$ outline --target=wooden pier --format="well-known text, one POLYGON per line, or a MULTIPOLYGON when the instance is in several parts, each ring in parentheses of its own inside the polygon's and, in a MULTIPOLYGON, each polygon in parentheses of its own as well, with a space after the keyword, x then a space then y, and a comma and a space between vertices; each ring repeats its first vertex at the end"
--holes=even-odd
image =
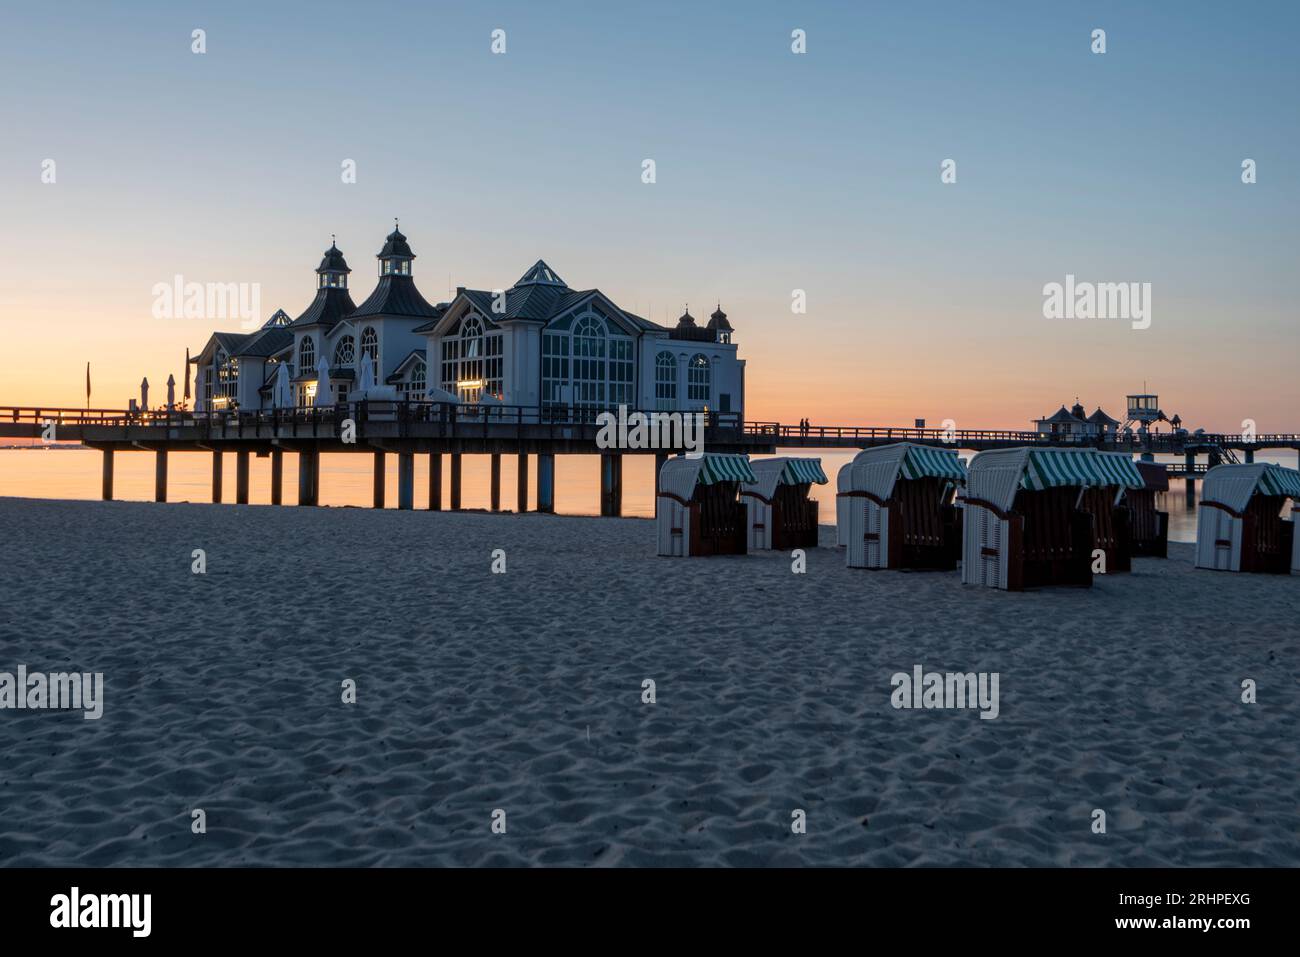
MULTIPOLYGON (((384 508, 387 456, 397 455, 398 509, 415 508, 414 456, 430 456, 427 509, 442 510, 444 473, 449 476, 447 501, 451 510, 460 510, 463 455, 490 455, 491 510, 501 510, 501 456, 517 456, 516 511, 527 511, 531 457, 535 455, 537 511, 554 511, 556 454, 599 455, 601 516, 622 514, 623 455, 655 454, 657 474, 667 456, 683 450, 659 448, 602 448, 598 443, 598 410, 582 408, 557 410, 512 406, 461 406, 431 402, 359 402, 334 406, 248 412, 129 411, 0 406, 0 437, 75 441, 102 451, 102 497, 113 498, 114 457, 117 452, 152 452, 155 457, 155 500, 167 501, 168 455, 174 452, 211 454, 213 502, 222 501, 223 454, 235 453, 237 504, 249 502, 249 456, 271 457, 272 504, 283 504, 283 462, 285 453, 298 455, 298 505, 319 504, 321 453, 366 453, 373 456, 374 505, 384 508), (443 457, 450 457, 450 468, 444 472, 443 457)), ((1252 461, 1256 450, 1300 449, 1300 434, 1260 434, 1248 442, 1240 435, 1195 433, 1124 433, 1103 437, 1056 436, 1033 431, 814 426, 745 421, 731 413, 704 413, 703 447, 710 451, 773 455, 778 448, 861 449, 903 441, 974 451, 1030 445, 1098 448, 1110 451, 1184 456, 1183 466, 1169 468, 1171 477, 1187 479, 1189 501, 1197 479, 1221 461, 1252 461)))

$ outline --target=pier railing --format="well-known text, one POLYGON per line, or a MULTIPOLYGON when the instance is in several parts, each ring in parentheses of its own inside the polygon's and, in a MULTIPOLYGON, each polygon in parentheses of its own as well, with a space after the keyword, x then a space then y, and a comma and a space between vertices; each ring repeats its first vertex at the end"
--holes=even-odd
MULTIPOLYGON (((399 400, 359 400, 330 405, 257 410, 213 409, 201 412, 176 408, 147 410, 76 409, 40 406, 0 407, 0 436, 37 437, 53 422, 58 437, 75 440, 91 435, 103 440, 103 430, 123 429, 130 440, 189 438, 325 438, 339 435, 349 419, 357 428, 359 437, 392 438, 423 437, 452 438, 473 437, 592 438, 601 413, 620 414, 618 407, 480 405, 399 400)), ((1119 433, 1097 436, 1042 433, 1037 431, 807 425, 745 420, 737 413, 711 411, 703 413, 708 436, 741 445, 816 448, 857 448, 902 441, 974 450, 1022 445, 1095 447, 1137 453, 1210 453, 1222 449, 1300 448, 1300 433, 1262 433, 1248 438, 1233 433, 1119 433)), ((661 410, 625 410, 628 416, 664 414, 661 410)))

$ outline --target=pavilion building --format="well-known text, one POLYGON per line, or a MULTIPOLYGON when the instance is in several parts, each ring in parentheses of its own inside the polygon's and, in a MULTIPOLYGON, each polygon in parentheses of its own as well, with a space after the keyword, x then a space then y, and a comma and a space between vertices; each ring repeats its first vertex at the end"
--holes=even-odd
POLYGON ((372 292, 358 307, 348 291, 350 268, 334 243, 318 265, 315 298, 295 319, 278 310, 261 329, 248 333, 214 333, 195 359, 198 409, 260 410, 275 407, 274 381, 282 364, 287 364, 296 406, 312 406, 318 388, 322 356, 327 360, 330 393, 338 403, 359 397, 361 357, 370 356, 378 386, 369 397, 420 400, 446 392, 471 405, 490 395, 506 405, 539 409, 542 414, 618 408, 669 411, 715 411, 743 416, 744 360, 739 359, 731 325, 720 306, 703 327, 686 311, 671 329, 622 309, 599 289, 573 290, 541 259, 508 289, 473 290, 460 287, 451 301, 431 305, 414 285, 412 248, 400 230, 394 228, 378 255, 379 280, 372 292))

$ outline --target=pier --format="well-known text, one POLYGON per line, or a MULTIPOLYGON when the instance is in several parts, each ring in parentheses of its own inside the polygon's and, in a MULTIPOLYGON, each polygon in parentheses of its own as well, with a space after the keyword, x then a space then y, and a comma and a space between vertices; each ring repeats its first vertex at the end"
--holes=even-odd
MULTIPOLYGON (((584 408, 542 409, 518 406, 364 401, 325 407, 290 408, 248 412, 132 411, 0 406, 0 437, 79 442, 102 452, 102 498, 112 500, 115 454, 140 451, 155 455, 155 500, 167 501, 168 456, 173 453, 206 453, 212 456, 212 499, 221 503, 224 453, 235 454, 237 504, 249 502, 249 456, 271 457, 272 504, 283 504, 283 465, 285 453, 299 457, 297 505, 319 504, 321 453, 361 453, 373 456, 374 507, 383 507, 389 455, 396 456, 399 509, 415 509, 414 456, 429 455, 428 510, 460 509, 462 461, 465 455, 489 455, 491 510, 502 510, 501 457, 517 457, 516 511, 527 511, 531 476, 535 475, 537 511, 555 510, 555 455, 582 454, 600 457, 600 515, 621 515, 623 455, 656 455, 656 469, 679 448, 603 448, 597 443, 599 410, 584 408)), ((778 448, 858 450, 902 441, 974 451, 1029 445, 1094 448, 1138 454, 1182 455, 1184 464, 1168 468, 1170 477, 1187 479, 1190 502, 1195 481, 1220 462, 1252 461, 1257 450, 1291 449, 1300 454, 1300 434, 1260 434, 1247 441, 1242 435, 1195 433, 1123 433, 1087 438, 1030 431, 824 426, 745 421, 733 413, 704 413, 703 447, 710 451, 773 455, 778 448)))

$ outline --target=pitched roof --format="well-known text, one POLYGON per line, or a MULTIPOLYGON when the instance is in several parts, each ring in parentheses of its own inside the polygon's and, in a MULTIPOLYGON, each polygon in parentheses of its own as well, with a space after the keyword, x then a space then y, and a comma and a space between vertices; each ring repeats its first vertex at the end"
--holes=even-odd
POLYGON ((542 284, 567 288, 567 284, 540 258, 515 284, 515 288, 531 284, 542 284))
POLYGON ((365 316, 396 316, 435 319, 441 316, 441 312, 427 301, 417 289, 411 276, 387 275, 381 277, 372 293, 348 317, 357 318, 365 316))
POLYGON ((245 342, 232 354, 240 356, 267 357, 280 353, 292 347, 294 338, 292 334, 285 326, 265 326, 257 332, 247 337, 245 342))
POLYGON ((299 328, 314 325, 332 326, 356 311, 356 306, 346 289, 328 286, 318 289, 314 300, 301 315, 294 319, 290 326, 299 328))
POLYGON ((414 359, 424 360, 426 353, 425 349, 414 349, 405 357, 398 364, 391 375, 386 378, 385 382, 389 384, 394 384, 400 382, 403 378, 407 367, 411 365, 414 359))
POLYGON ((1088 417, 1087 421, 1094 423, 1106 425, 1121 425, 1119 421, 1111 417, 1099 407, 1088 417))
POLYGON ((1063 406, 1058 411, 1051 416, 1040 421, 1051 423, 1060 422, 1076 423, 1082 420, 1070 412, 1063 406))

